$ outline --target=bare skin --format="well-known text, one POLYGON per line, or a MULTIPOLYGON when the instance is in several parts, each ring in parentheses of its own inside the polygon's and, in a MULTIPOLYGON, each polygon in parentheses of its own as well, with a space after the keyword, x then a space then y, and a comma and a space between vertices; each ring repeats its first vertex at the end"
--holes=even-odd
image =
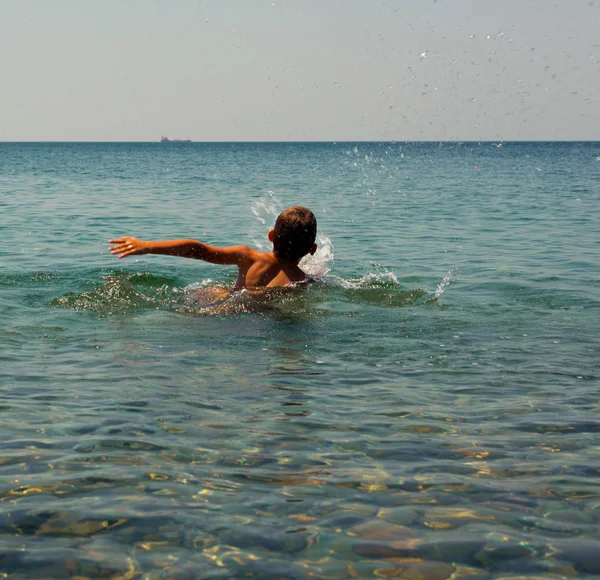
MULTIPOLYGON (((238 266, 238 275, 234 287, 239 288, 264 287, 282 287, 307 280, 307 276, 298 266, 299 261, 289 261, 277 259, 273 252, 264 252, 244 246, 234 246, 223 248, 212 246, 190 239, 185 239, 162 241, 145 241, 132 237, 125 236, 120 238, 110 240, 111 246, 108 251, 121 258, 138 255, 151 254, 169 255, 203 260, 213 264, 234 265, 238 266)), ((269 233, 269 241, 273 241, 274 232, 272 229, 269 233)), ((313 255, 317 248, 315 243, 309 253, 313 255)))

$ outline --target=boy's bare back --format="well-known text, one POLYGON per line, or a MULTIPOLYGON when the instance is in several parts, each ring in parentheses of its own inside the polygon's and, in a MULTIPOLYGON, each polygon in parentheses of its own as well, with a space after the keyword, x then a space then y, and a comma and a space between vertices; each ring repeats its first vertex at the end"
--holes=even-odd
POLYGON ((262 252, 247 247, 249 258, 247 263, 238 267, 238 276, 235 285, 236 288, 250 287, 280 287, 292 284, 306 281, 307 277, 303 270, 296 264, 283 262, 277 259, 273 253, 262 252))

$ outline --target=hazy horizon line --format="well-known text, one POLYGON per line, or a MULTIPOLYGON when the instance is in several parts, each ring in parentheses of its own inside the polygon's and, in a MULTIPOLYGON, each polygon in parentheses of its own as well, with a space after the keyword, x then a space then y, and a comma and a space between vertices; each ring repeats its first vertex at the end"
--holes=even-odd
POLYGON ((0 144, 153 144, 166 146, 173 145, 213 144, 331 144, 373 143, 384 144, 411 143, 503 143, 600 143, 600 137, 596 139, 559 139, 555 140, 545 139, 438 139, 412 139, 392 140, 388 139, 376 140, 365 140, 361 139, 355 140, 235 140, 212 140, 208 141, 196 140, 172 140, 167 142, 144 140, 116 140, 112 141, 98 140, 85 141, 75 140, 0 140, 0 144))

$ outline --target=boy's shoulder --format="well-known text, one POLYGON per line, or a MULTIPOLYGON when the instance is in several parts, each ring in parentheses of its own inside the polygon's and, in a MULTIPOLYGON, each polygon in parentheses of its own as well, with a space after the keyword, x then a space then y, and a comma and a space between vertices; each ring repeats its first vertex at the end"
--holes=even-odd
POLYGON ((268 259, 272 255, 267 252, 253 248, 249 246, 241 245, 237 246, 230 246, 227 250, 238 255, 239 256, 251 261, 264 260, 268 259))
POLYGON ((243 246, 244 251, 249 258, 254 261, 276 261, 276 259, 272 252, 268 252, 247 246, 243 246))

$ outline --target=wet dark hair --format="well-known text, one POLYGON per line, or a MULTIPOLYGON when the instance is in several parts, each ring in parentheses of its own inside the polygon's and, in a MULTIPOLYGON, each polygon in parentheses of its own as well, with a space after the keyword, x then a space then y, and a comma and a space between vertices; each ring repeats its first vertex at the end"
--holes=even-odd
POLYGON ((309 253, 315 241, 317 228, 317 222, 313 213, 307 208, 300 206, 293 206, 283 211, 278 217, 275 224, 273 243, 275 256, 279 259, 296 261, 309 253))

